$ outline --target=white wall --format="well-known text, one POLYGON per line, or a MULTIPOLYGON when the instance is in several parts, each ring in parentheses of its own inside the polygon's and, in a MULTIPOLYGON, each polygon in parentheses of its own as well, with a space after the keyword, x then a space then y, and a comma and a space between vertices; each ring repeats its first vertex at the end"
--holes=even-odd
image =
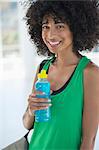
POLYGON ((11 66, 13 63, 14 69, 11 71, 5 70, 8 64, 5 62, 8 60, 0 61, 0 107, 0 150, 11 143, 12 143, 22 137, 27 131, 24 127, 22 121, 22 117, 25 111, 27 104, 27 100, 28 96, 31 92, 34 78, 36 71, 36 69, 42 58, 38 57, 37 56, 35 53, 35 46, 29 41, 29 37, 28 37, 26 28, 25 23, 23 20, 23 15, 25 10, 24 10, 20 7, 19 17, 19 21, 20 39, 21 57, 19 58, 11 58, 9 65, 11 62, 11 66))

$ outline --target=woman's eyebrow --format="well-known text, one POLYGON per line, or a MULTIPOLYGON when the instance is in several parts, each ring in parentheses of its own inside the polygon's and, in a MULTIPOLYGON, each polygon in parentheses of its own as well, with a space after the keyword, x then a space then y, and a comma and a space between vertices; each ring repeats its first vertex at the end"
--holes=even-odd
POLYGON ((47 24, 48 24, 48 20, 44 20, 43 22, 42 20, 42 25, 47 24))
MULTIPOLYGON (((55 24, 61 23, 65 23, 64 22, 60 21, 55 21, 55 24)), ((41 23, 43 24, 41 25, 48 24, 48 21, 45 21, 41 23)))
POLYGON ((65 23, 63 21, 59 20, 54 20, 55 24, 60 23, 65 23))
MULTIPOLYGON (((55 18, 54 21, 55 24, 62 23, 64 23, 64 21, 60 20, 55 18)), ((42 21, 42 25, 47 24, 48 24, 49 20, 48 22, 48 19, 42 21)))
POLYGON ((59 18, 55 17, 53 19, 55 23, 55 24, 60 23, 64 23, 64 21, 59 18))

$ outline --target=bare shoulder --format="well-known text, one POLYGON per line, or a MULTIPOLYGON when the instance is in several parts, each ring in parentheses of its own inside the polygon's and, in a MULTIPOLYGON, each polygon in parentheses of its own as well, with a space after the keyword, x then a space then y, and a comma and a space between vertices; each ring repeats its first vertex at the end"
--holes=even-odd
POLYGON ((87 66, 84 71, 84 90, 85 100, 91 101, 90 100, 94 99, 94 101, 97 100, 95 101, 99 101, 99 67, 97 66, 92 62, 90 62, 87 66))
POLYGON ((99 83, 99 67, 95 64, 92 62, 90 62, 87 66, 84 71, 84 76, 86 80, 87 78, 90 82, 94 81, 98 81, 99 83))

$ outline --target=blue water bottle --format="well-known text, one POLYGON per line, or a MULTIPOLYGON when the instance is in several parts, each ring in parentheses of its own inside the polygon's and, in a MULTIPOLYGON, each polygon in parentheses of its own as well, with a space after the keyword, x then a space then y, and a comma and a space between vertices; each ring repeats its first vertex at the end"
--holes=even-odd
MULTIPOLYGON (((35 95, 37 96, 35 97, 42 98, 47 98, 48 99, 48 103, 50 103, 51 102, 50 97, 50 84, 48 80, 47 81, 47 77, 46 70, 41 70, 41 73, 38 74, 38 79, 35 84, 35 90, 38 91, 44 92, 44 94, 35 95)), ((50 107, 46 108, 48 109, 38 110, 36 110, 35 113, 35 121, 38 122, 43 122, 47 121, 51 118, 51 114, 50 107)))

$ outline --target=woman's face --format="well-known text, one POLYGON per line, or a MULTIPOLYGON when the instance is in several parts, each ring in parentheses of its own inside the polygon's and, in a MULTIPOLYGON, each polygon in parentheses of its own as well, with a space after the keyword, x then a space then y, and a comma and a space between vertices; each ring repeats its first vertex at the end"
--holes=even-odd
POLYGON ((66 50, 71 48, 72 50, 73 41, 73 37, 68 25, 67 24, 62 22, 61 20, 56 20, 55 22, 55 18, 54 20, 51 16, 47 17, 44 17, 43 21, 42 22, 42 38, 44 42, 48 48, 51 52, 56 54, 60 51, 66 51, 66 50))

